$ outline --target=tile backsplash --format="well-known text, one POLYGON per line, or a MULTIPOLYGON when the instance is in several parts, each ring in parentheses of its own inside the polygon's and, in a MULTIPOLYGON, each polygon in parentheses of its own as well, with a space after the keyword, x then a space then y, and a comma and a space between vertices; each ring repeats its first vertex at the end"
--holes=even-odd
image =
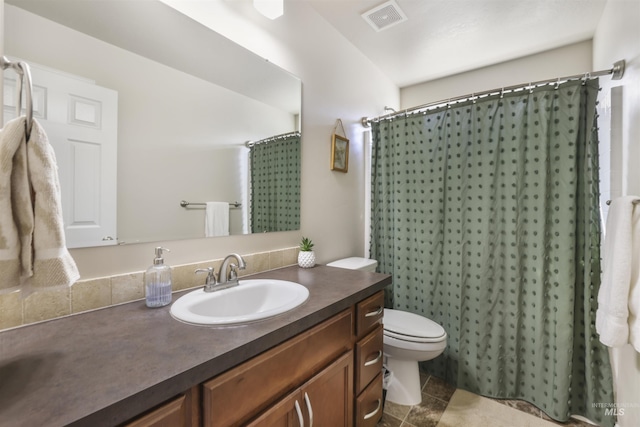
MULTIPOLYGON (((38 292, 22 299, 19 292, 0 295, 0 330, 52 319, 138 300, 144 299, 144 271, 78 281, 70 289, 38 292)), ((243 255, 248 268, 238 273, 244 276, 295 264, 297 263, 298 246, 266 252, 243 255)), ((204 275, 195 274, 195 269, 213 266, 218 273, 223 258, 195 263, 171 266, 173 287, 174 292, 202 286, 205 279, 204 275)))

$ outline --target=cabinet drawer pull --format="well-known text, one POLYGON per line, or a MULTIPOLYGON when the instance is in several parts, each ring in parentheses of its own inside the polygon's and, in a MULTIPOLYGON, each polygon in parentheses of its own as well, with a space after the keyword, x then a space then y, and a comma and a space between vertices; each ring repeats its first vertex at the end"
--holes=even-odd
POLYGON ((375 410, 369 413, 364 415, 363 419, 366 420, 367 420, 375 416, 379 411, 382 405, 382 403, 381 399, 377 399, 377 406, 375 410))
POLYGON ((383 356, 383 351, 379 350, 377 356, 373 359, 369 361, 365 362, 363 366, 366 367, 371 366, 376 364, 380 361, 383 356))
POLYGON ((310 427, 313 427, 313 412, 310 400, 308 395, 305 391, 305 396, 304 396, 307 407, 309 413, 310 427))
POLYGON ((295 407, 298 417, 300 427, 304 427, 304 421, 300 406, 297 400, 295 402, 295 407))
POLYGON ((368 318, 369 317, 374 317, 379 315, 383 312, 384 308, 385 307, 381 306, 375 311, 369 312, 364 315, 364 317, 368 318))

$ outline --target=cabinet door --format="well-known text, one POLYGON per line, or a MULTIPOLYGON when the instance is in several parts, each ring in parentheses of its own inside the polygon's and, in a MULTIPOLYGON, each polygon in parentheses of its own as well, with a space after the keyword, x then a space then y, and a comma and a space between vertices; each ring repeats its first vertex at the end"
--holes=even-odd
POLYGON ((304 421, 301 403, 303 398, 299 389, 292 393, 275 404, 250 423, 245 427, 304 427, 304 421))
POLYGON ((324 426, 341 427, 346 427, 351 425, 353 414, 353 352, 351 351, 341 357, 302 387, 302 397, 307 420, 305 426, 313 426, 320 427, 324 426))
POLYGON ((246 426, 248 427, 350 427, 353 414, 353 352, 349 351, 303 385, 273 405, 246 426))

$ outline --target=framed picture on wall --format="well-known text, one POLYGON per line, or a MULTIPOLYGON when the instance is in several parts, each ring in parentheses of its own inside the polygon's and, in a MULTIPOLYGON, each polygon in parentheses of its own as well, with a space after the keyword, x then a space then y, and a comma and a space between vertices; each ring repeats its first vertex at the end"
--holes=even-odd
POLYGON ((346 172, 348 171, 349 143, 348 139, 339 135, 333 134, 332 138, 331 161, 331 170, 335 171, 346 172))

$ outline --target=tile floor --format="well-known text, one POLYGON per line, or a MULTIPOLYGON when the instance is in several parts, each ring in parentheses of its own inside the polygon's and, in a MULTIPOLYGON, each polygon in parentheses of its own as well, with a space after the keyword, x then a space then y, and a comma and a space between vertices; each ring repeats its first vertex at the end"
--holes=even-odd
MULTIPOLYGON (((376 427, 436 427, 454 392, 455 388, 438 378, 421 373, 422 395, 422 403, 415 406, 404 406, 386 401, 383 416, 376 427)), ((568 423, 560 423, 552 420, 536 407, 526 402, 518 400, 504 400, 496 399, 496 401, 522 411, 544 419, 560 426, 571 427, 593 427, 592 425, 572 418, 568 423)))

